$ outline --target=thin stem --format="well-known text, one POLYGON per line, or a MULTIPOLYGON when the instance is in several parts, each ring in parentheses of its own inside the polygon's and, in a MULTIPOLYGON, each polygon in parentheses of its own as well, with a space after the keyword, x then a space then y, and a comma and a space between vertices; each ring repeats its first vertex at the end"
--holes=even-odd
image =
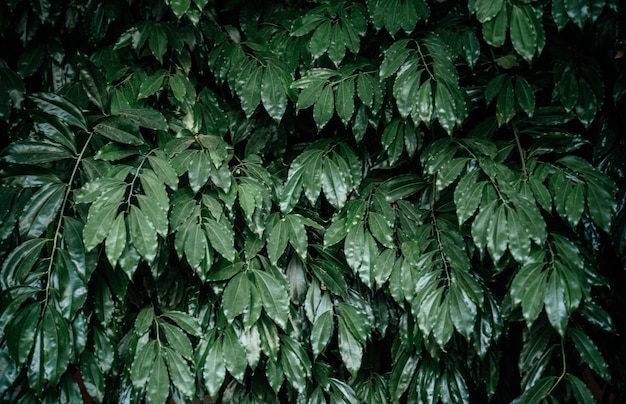
POLYGON ((126 210, 127 214, 129 212, 131 204, 131 199, 133 195, 133 193, 134 185, 141 171, 141 169, 147 158, 147 154, 142 160, 138 167, 137 167, 134 175, 132 180, 130 184, 130 191, 127 198, 126 205, 127 205, 126 210))
POLYGON ((72 185, 83 156, 93 136, 91 132, 88 138, 76 159, 76 163, 69 178, 66 191, 60 208, 61 216, 58 221, 57 224, 52 242, 52 248, 46 273, 47 278, 45 290, 44 310, 48 303, 51 284, 51 278, 52 268, 54 264, 54 260, 58 247, 59 237, 61 233, 61 227, 63 222, 62 215, 65 210, 72 189, 72 185))
POLYGON ((524 181, 527 182, 528 180, 528 174, 526 164, 526 160, 525 156, 526 154, 521 145, 517 129, 514 126, 513 131, 514 135, 518 149, 522 166, 522 170, 524 175, 524 181))
POLYGON ((431 72, 425 57, 418 42, 416 42, 417 46, 417 50, 423 62, 425 69, 429 75, 432 80, 436 80, 433 73, 431 72))

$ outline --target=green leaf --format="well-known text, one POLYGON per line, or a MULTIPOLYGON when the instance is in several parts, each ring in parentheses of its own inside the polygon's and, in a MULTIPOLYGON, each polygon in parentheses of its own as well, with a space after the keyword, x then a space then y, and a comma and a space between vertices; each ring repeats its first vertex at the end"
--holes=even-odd
POLYGON ((591 404, 596 403, 596 400, 591 392, 585 383, 581 380, 572 374, 568 373, 567 378, 572 389, 573 394, 575 398, 578 403, 591 404))
POLYGON ((333 314, 331 310, 322 313, 316 318, 312 326, 312 330, 310 336, 311 347, 314 357, 318 357, 324 350, 328 344, 334 332, 334 327, 333 314))
POLYGON ((149 379, 146 386, 146 394, 145 398, 147 403, 161 403, 165 402, 169 394, 169 379, 166 365, 160 352, 157 354, 151 370, 149 379))
POLYGON ((555 270, 551 272, 547 282, 544 300, 546 313, 550 322, 557 332, 562 336, 564 336, 569 318, 565 300, 565 293, 563 285, 557 271, 555 270))
POLYGON ((288 341, 288 342, 281 351, 280 364, 285 376, 291 385, 300 393, 304 392, 306 385, 306 375, 309 371, 300 360, 302 356, 298 352, 301 348, 298 343, 289 337, 283 335, 282 341, 288 341))
POLYGON ((474 3, 475 10, 477 19, 483 24, 495 18, 498 13, 500 12, 503 7, 503 0, 497 0, 493 1, 487 0, 476 0, 474 3))
POLYGON ((412 381, 419 362, 419 357, 415 355, 408 355, 407 353, 403 353, 400 357, 395 360, 393 365, 389 381, 389 387, 392 398, 394 402, 399 402, 401 398, 409 386, 412 381))
POLYGON ((21 78, 26 78, 32 76, 40 67, 45 57, 46 49, 45 43, 41 42, 37 43, 32 43, 20 54, 17 64, 17 72, 21 78))
POLYGON ((501 259, 507 249, 509 233, 507 222, 507 210, 505 205, 501 205, 494 211, 494 216, 491 220, 493 224, 486 229, 487 233, 487 248, 491 256, 496 263, 501 259))
POLYGON ((218 221, 208 218, 204 218, 204 229, 211 245, 216 251, 230 262, 234 262, 237 256, 237 252, 234 247, 234 233, 232 228, 223 223, 223 221, 218 221))
POLYGON ((72 153, 77 154, 77 148, 75 136, 69 126, 59 118, 37 110, 31 110, 30 114, 34 121, 36 130, 49 139, 64 146, 72 152, 72 153))
POLYGON ((407 47, 409 40, 407 39, 401 39, 392 44, 384 53, 384 58, 379 68, 379 74, 381 79, 384 79, 392 75, 402 66, 409 55, 410 51, 407 47))
POLYGON ((275 321, 277 325, 283 328, 286 326, 287 319, 289 315, 289 292, 282 282, 274 278, 272 274, 262 271, 257 270, 253 271, 256 287, 259 293, 265 311, 270 318, 275 321))
POLYGON ((568 193, 567 198, 565 202, 565 211, 569 224, 574 228, 579 222, 581 217, 584 210, 585 197, 584 192, 584 187, 582 183, 576 183, 573 187, 568 193))
POLYGON ((335 106, 335 102, 333 89, 330 85, 326 85, 322 90, 318 99, 315 103, 313 110, 313 116, 317 126, 319 132, 330 120, 334 114, 335 106))
POLYGON ((158 178, 164 183, 168 185, 172 190, 176 190, 178 185, 178 176, 175 171, 171 165, 166 159, 163 153, 159 153, 158 151, 153 154, 148 156, 148 160, 150 163, 150 165, 158 178))
POLYGON ((175 326, 165 322, 159 320, 159 325, 161 328, 169 346, 179 354, 183 356, 184 358, 191 359, 193 352, 191 342, 189 339, 181 329, 175 326))
POLYGON ((223 343, 222 347, 225 364, 227 370, 235 379, 241 383, 243 383, 245 372, 247 365, 246 351, 245 350, 237 336, 231 327, 226 329, 223 335, 223 343))
POLYGON ((344 124, 346 127, 354 114, 355 105, 354 103, 355 89, 355 82, 354 77, 340 82, 336 89, 335 100, 335 106, 337 114, 344 124))
POLYGON ((396 247, 394 238, 393 223, 388 221, 382 214, 375 212, 370 212, 368 216, 368 226, 373 237, 384 246, 388 248, 393 249, 396 247))
POLYGON ((50 93, 37 93, 29 96, 30 99, 36 104, 38 108, 51 115, 59 118, 69 125, 74 126, 86 131, 87 128, 85 119, 79 107, 62 97, 58 95, 50 93))
POLYGON ((434 108, 433 95, 431 85, 431 79, 427 79, 419 88, 416 95, 416 109, 418 113, 419 118, 424 122, 429 123, 432 117, 434 108))
POLYGON ((469 342, 474 330, 474 324, 476 319, 477 311, 476 305, 470 298, 467 292, 460 286, 451 287, 447 298, 450 312, 450 316, 457 331, 469 342))
POLYGON ((162 89, 164 79, 167 75, 166 71, 161 69, 148 76, 142 81, 137 95, 137 99, 140 100, 148 97, 156 93, 162 89))
POLYGON ((50 282, 52 286, 56 291, 58 295, 60 313, 69 321, 74 320, 78 310, 82 308, 85 302, 87 296, 86 281, 84 277, 84 273, 81 273, 79 268, 75 266, 69 254, 66 250, 59 250, 56 259, 55 273, 51 277, 50 282))
POLYGON ((155 58, 161 63, 162 63, 164 55, 167 49, 167 36, 161 24, 156 23, 152 25, 150 32, 149 41, 149 46, 150 50, 155 58))
POLYGON ((186 313, 179 311, 167 311, 162 314, 163 317, 167 317, 175 323, 182 329, 189 334, 198 337, 202 336, 202 330, 199 323, 197 319, 186 313))
POLYGON ((583 28, 584 24, 589 17, 589 3, 581 0, 563 0, 564 7, 568 17, 573 22, 581 29, 583 28))
POLYGON ((261 86, 261 100, 266 111, 275 121, 279 122, 285 112, 287 105, 287 99, 286 88, 289 75, 280 67, 275 64, 271 63, 267 65, 264 71, 261 86))
POLYGON ((186 76, 183 80, 184 76, 177 74, 170 76, 168 82, 169 86, 172 91, 174 98, 180 102, 184 101, 186 93, 186 88, 184 80, 186 80, 186 76))
POLYGON ((316 59, 323 55, 327 51, 332 39, 332 24, 330 20, 324 20, 315 30, 315 31, 311 37, 309 43, 309 49, 313 58, 316 59))
POLYGON ((510 253, 516 261, 521 264, 525 263, 529 258, 531 247, 531 243, 527 229, 527 225, 515 209, 507 209, 508 229, 509 227, 508 240, 510 253))
POLYGON ((90 99, 102 112, 106 113, 109 107, 109 96, 104 75, 93 62, 86 58, 80 58, 78 65, 80 79, 85 90, 90 99))
POLYGON ((145 143, 140 133, 137 125, 129 119, 121 116, 111 116, 104 119, 94 126, 93 130, 98 134, 116 142, 133 145, 141 145, 145 143))
POLYGON ((59 184, 47 184, 41 188, 35 193, 24 207, 18 222, 18 228, 21 236, 25 239, 30 239, 40 236, 55 219, 63 202, 66 189, 65 185, 59 184))
MULTIPOLYGON (((509 27, 508 14, 506 3, 497 14, 496 16, 483 24, 483 37, 488 44, 495 47, 499 47, 505 44, 506 38, 506 34, 509 27)), ((480 0, 484 3, 492 3, 488 0, 480 0)))
POLYGON ((521 76, 517 76, 515 80, 515 92, 518 103, 529 117, 533 116, 535 108, 535 99, 534 92, 532 88, 526 79, 521 76))
POLYGON ((338 315, 340 322, 343 321, 343 324, 360 344, 365 344, 370 332, 371 325, 366 314, 349 304, 341 302, 338 305, 339 310, 338 315))
MULTIPOLYGON (((521 302, 523 316, 526 321, 528 328, 532 325, 539 315, 546 299, 548 292, 546 283, 548 275, 547 271, 535 270, 534 276, 529 278, 524 288, 523 295, 521 302)), ((558 304, 558 296, 552 295, 549 300, 550 304, 558 304)), ((559 309, 557 305, 555 309, 559 309)))
POLYGON ((467 158, 453 158, 445 163, 439 167, 435 181, 436 187, 438 191, 442 190, 454 182, 466 166, 467 162, 471 159, 467 158))
POLYGON ((155 340, 149 340, 146 344, 139 349, 135 355, 130 370, 130 378, 135 388, 142 389, 148 382, 153 368, 159 354, 159 349, 155 340))
POLYGON ((456 212, 458 219, 460 225, 469 219, 477 210, 483 195, 483 190, 486 184, 485 181, 476 182, 477 178, 479 174, 478 170, 475 170, 463 176, 454 190, 454 199, 456 207, 457 207, 456 212))
POLYGON ((333 62, 335 66, 339 66, 345 55, 346 48, 345 46, 349 39, 344 36, 344 32, 342 32, 342 26, 341 22, 335 22, 331 27, 330 33, 331 35, 331 40, 328 46, 327 52, 329 59, 333 62))
POLYGON ((121 145, 116 143, 108 143, 98 151, 94 157, 94 159, 98 160, 113 161, 119 161, 131 156, 140 154, 140 150, 135 147, 125 145, 121 145))
POLYGON ((105 382, 104 374, 99 366, 97 361, 98 359, 88 350, 84 350, 81 356, 80 367, 80 374, 81 374, 85 389, 91 398, 101 402, 104 398, 105 382))
POLYGON ((0 161, 17 164, 33 164, 33 165, 74 158, 74 155, 64 147, 55 143, 44 141, 17 141, 12 143, 2 150, 0 157, 0 161))
POLYGON ((591 87, 584 79, 579 79, 578 83, 579 91, 578 101, 575 110, 579 119, 586 127, 590 126, 594 119, 598 110, 600 101, 596 99, 596 96, 591 87))
POLYGON ((168 130, 168 125, 166 120, 162 113, 154 109, 146 107, 147 108, 125 109, 115 111, 114 115, 123 117, 129 119, 137 125, 146 128, 156 130, 168 130))
POLYGON ((315 29, 320 23, 326 19, 320 9, 316 8, 311 10, 305 14, 295 19, 291 26, 291 30, 290 34, 297 37, 305 35, 309 33, 315 29))
POLYGON ((289 226, 284 218, 282 218, 277 220, 269 234, 267 242, 267 250, 270 261, 275 265, 284 252, 289 242, 290 233, 289 230, 289 226))
POLYGON ((340 356, 344 365, 353 376, 357 374, 361 366, 363 351, 363 347, 351 332, 347 325, 344 317, 340 315, 338 323, 338 339, 340 356))
POLYGON ((190 399, 195 394, 195 376, 189 366, 180 354, 168 347, 165 347, 166 356, 167 360, 166 360, 170 378, 172 383, 185 397, 190 399))
POLYGON ((567 14, 565 10, 565 0, 552 0, 552 17, 558 29, 561 30, 563 29, 569 20, 567 14))
POLYGON ((225 378, 226 370, 221 343, 216 341, 208 348, 208 352, 203 367, 204 385, 211 397, 217 397, 225 378))
POLYGON ((6 345, 9 353, 16 364, 20 368, 25 364, 29 357, 37 334, 41 311, 41 307, 40 303, 36 302, 28 305, 20 310, 8 325, 6 333, 6 345))
POLYGON ((289 242, 303 260, 306 260, 307 256, 308 243, 307 234, 305 227, 299 215, 290 214, 286 216, 286 223, 288 230, 289 237, 288 235, 289 242))
POLYGON ((251 284, 246 273, 240 273, 232 278, 224 290, 222 298, 222 303, 225 316, 231 322, 239 315, 243 313, 247 310, 250 304, 250 298, 249 300, 251 284))
MULTIPOLYGON (((112 199, 101 205, 96 206, 92 204, 83 232, 83 237, 86 251, 90 251, 103 241, 109 234, 114 222, 111 218, 116 217, 120 205, 120 201, 112 195, 112 199)), ((119 194, 114 196, 122 196, 119 194)))
POLYGON ((130 210, 127 220, 129 238, 132 244, 146 261, 151 264, 156 257, 158 243, 156 230, 154 224, 148 218, 143 211, 134 205, 129 208, 130 210))
POLYGON ((337 295, 342 296, 346 296, 348 288, 346 280, 344 278, 344 269, 333 264, 327 261, 317 260, 310 265, 314 275, 318 278, 320 282, 332 292, 337 295))
POLYGON ((325 162, 322 174, 322 187, 325 196, 329 203, 338 209, 344 206, 348 198, 349 189, 346 180, 349 174, 341 171, 341 167, 331 159, 327 159, 325 162))
POLYGON ((449 298, 445 298, 440 306, 433 305, 436 311, 432 314, 436 314, 436 319, 433 325, 432 334, 439 346, 443 348, 450 339, 453 333, 453 324, 449 307, 449 298))
POLYGON ((531 387, 525 391, 520 397, 512 403, 519 404, 524 404, 539 403, 548 395, 552 388, 556 380, 556 376, 548 376, 540 379, 531 387))
POLYGON ((497 99, 497 103, 496 116, 498 120, 499 125, 509 122, 515 115, 515 98, 513 85, 511 80, 507 79, 504 83, 503 87, 499 93, 497 99))
POLYGON ((188 263, 194 269, 199 267, 205 258, 208 245, 206 234, 203 230, 202 227, 196 224, 192 224, 184 230, 185 232, 185 236, 183 249, 188 263))
POLYGON ((241 102, 241 106, 247 118, 250 118, 253 114, 261 101, 261 91, 264 73, 264 69, 263 69, 253 62, 250 69, 250 74, 243 76, 244 69, 238 78, 238 82, 241 82, 241 89, 237 92, 241 102))
POLYGON ((589 337, 587 334, 577 328, 569 328, 567 331, 579 354, 582 362, 586 363, 589 367, 607 382, 611 382, 611 375, 608 366, 603 357, 603 356, 593 341, 589 337))
POLYGON ((7 256, 2 265, 1 277, 3 289, 21 283, 31 270, 39 258, 41 250, 48 240, 41 238, 36 238, 24 242, 18 246, 7 256))
POLYGON ((186 14, 190 6, 191 2, 191 0, 169 0, 169 4, 173 12, 178 19, 179 19, 184 15, 186 14))
POLYGON ((28 368, 28 374, 29 384, 40 396, 46 382, 56 384, 66 370, 70 359, 70 336, 67 323, 55 309, 47 307, 43 314, 42 318, 37 330, 33 352, 37 353, 32 356, 31 363, 28 368))
POLYGON ((515 50, 528 62, 531 62, 537 48, 537 33, 529 14, 534 12, 530 5, 523 5, 521 6, 513 5, 511 13, 510 30, 511 41, 515 50))

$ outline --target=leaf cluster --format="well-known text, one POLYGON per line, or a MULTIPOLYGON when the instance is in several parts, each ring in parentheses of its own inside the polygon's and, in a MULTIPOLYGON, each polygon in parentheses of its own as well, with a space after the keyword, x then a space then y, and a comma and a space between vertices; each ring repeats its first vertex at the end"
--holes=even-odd
POLYGON ((340 0, 258 2, 191 0, 79 2, 13 0, 0 4, 0 106, 0 328, 0 402, 81 402, 86 395, 96 402, 183 402, 209 397, 216 402, 409 402, 595 402, 592 378, 625 399, 623 285, 626 248, 625 117, 626 90, 624 6, 615 0, 514 1, 340 0))

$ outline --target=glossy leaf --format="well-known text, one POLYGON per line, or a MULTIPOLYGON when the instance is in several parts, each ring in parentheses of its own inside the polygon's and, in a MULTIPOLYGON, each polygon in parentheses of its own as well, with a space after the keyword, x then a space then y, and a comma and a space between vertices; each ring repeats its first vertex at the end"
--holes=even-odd
POLYGON ((339 351, 343 362, 350 373, 354 375, 360 370, 363 353, 363 348, 356 337, 352 333, 346 323, 345 317, 339 317, 338 325, 338 329, 339 351))
POLYGON ((234 235, 232 229, 222 222, 211 219, 204 219, 204 229, 211 246, 221 255, 228 260, 232 262, 235 260, 237 253, 234 248, 234 235))
POLYGON ((146 387, 146 394, 145 398, 148 403, 162 403, 167 399, 169 392, 169 382, 167 368, 160 352, 156 356, 154 363, 152 365, 152 369, 146 387))
POLYGON ((250 289, 251 285, 246 273, 240 273, 231 279, 224 291, 223 298, 223 305, 224 313, 231 323, 234 319, 234 318, 241 314, 247 309, 249 304, 250 289))
POLYGON ((226 370, 221 344, 215 341, 208 349, 208 351, 203 368, 204 384, 210 396, 216 396, 223 383, 225 378, 226 370))
POLYGON ((189 398, 193 396, 195 388, 195 378, 188 364, 179 353, 165 346, 165 351, 167 355, 167 360, 166 360, 169 376, 172 383, 185 397, 189 398))
POLYGON ((275 279, 273 275, 263 271, 254 271, 255 285, 259 293, 263 307, 268 316, 277 323, 280 327, 285 327, 289 311, 289 296, 288 291, 279 280, 275 279))
POLYGON ((568 328, 568 333, 574 344, 582 361, 590 366, 590 368, 605 380, 610 382, 611 378, 608 367, 602 355, 593 341, 582 331, 576 328, 568 328))
POLYGON ((128 231, 129 239, 142 257, 150 264, 155 259, 158 245, 157 235, 155 226, 142 210, 133 205, 130 209, 128 217, 128 231))
POLYGON ((112 117, 106 118, 98 123, 94 128, 95 132, 111 140, 125 144, 136 145, 140 145, 144 143, 137 125, 129 119, 117 116, 119 117, 112 117))
POLYGON ((280 121, 287 107, 287 96, 285 91, 287 76, 285 71, 278 66, 270 63, 264 70, 261 86, 261 101, 268 114, 276 121, 280 121))
POLYGON ((87 129, 85 118, 81 111, 76 105, 64 98, 58 95, 50 93, 38 93, 30 96, 30 99, 43 111, 51 115, 58 117, 66 123, 86 131, 87 129))

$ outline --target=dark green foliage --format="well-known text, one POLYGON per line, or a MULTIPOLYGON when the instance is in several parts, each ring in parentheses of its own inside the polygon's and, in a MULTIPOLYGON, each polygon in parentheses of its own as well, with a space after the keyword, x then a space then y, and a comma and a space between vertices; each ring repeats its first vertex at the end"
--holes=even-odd
POLYGON ((0 3, 0 129, 0 402, 78 402, 82 394, 74 377, 81 374, 83 390, 97 402, 181 402, 208 395, 218 402, 407 402, 594 402, 594 383, 606 384, 618 402, 626 400, 624 291, 626 254, 625 116, 626 90, 624 5, 615 0, 471 1, 380 0, 223 2, 208 0, 106 1, 14 0, 0 3))

